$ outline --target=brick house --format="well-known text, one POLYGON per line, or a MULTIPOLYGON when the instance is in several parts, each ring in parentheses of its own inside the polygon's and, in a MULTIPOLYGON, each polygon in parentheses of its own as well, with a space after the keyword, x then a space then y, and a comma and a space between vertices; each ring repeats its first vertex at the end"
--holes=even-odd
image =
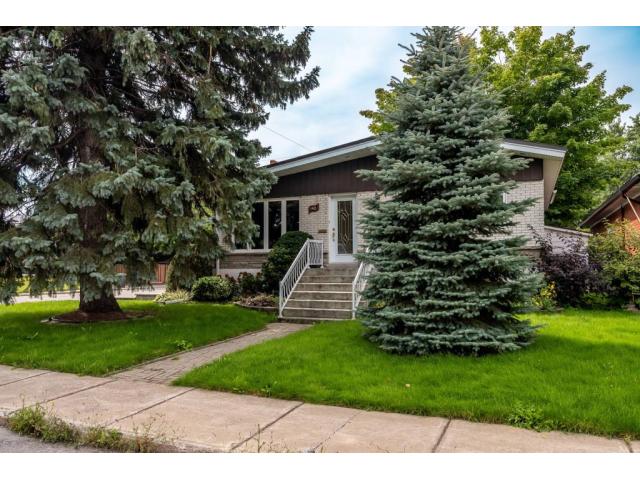
POLYGON ((624 219, 628 220, 636 228, 640 229, 640 173, 633 176, 589 214, 585 220, 579 226, 590 229, 592 233, 599 233, 603 231, 607 223, 612 223, 624 219))
MULTIPOLYGON (((236 276, 242 272, 258 273, 272 245, 284 232, 295 230, 305 231, 313 237, 316 250, 321 252, 323 269, 300 268, 296 278, 290 281, 292 291, 286 292, 281 300, 280 315, 298 318, 345 318, 351 316, 356 301, 355 287, 363 267, 355 263, 353 254, 363 248, 363 242, 358 226, 358 220, 363 211, 365 199, 375 194, 377 187, 372 181, 361 179, 354 173, 358 170, 378 168, 374 149, 379 141, 375 136, 363 139, 278 162, 273 162, 265 166, 279 178, 267 197, 253 206, 253 222, 260 227, 252 245, 234 245, 230 241, 228 254, 216 263, 216 273, 223 275, 236 276)), ((568 233, 550 230, 544 226, 544 213, 553 200, 555 186, 565 154, 564 147, 518 140, 503 140, 502 147, 511 154, 531 159, 528 167, 516 174, 517 187, 505 196, 505 201, 534 198, 535 204, 515 219, 516 225, 512 233, 526 237, 525 253, 535 256, 541 250, 532 231, 540 235, 564 235, 568 233)))
MULTIPOLYGON (((264 166, 277 176, 278 180, 266 198, 254 205, 253 221, 259 226, 260 231, 253 245, 238 245, 230 246, 228 255, 218 263, 217 270, 219 274, 236 275, 242 271, 257 272, 264 261, 271 247, 284 231, 301 230, 311 234, 314 239, 322 240, 327 263, 354 263, 353 253, 364 245, 357 226, 364 199, 373 195, 378 190, 374 183, 357 177, 354 172, 361 169, 376 169, 377 163, 373 148, 379 143, 374 136, 264 166)), ((526 251, 535 255, 539 248, 532 234, 531 228, 539 234, 545 234, 544 213, 552 201, 556 182, 566 150, 562 147, 517 140, 504 140, 503 149, 516 155, 532 159, 528 167, 516 175, 517 187, 506 195, 505 201, 533 198, 538 200, 526 213, 517 217, 513 233, 527 237, 526 251)))

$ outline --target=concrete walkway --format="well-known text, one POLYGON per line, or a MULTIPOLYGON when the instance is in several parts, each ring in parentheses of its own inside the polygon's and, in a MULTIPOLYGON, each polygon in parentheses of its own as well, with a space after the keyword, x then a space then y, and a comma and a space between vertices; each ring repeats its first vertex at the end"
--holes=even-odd
POLYGON ((384 413, 227 393, 209 391, 113 378, 100 378, 37 370, 29 370, 0 366, 0 415, 6 415, 20 407, 39 403, 54 415, 79 426, 108 426, 132 435, 145 435, 180 449, 225 452, 259 451, 264 452, 573 452, 640 452, 640 442, 626 443, 619 439, 554 432, 541 433, 500 425, 484 424, 441 418, 384 413))
POLYGON ((146 381, 156 383, 168 384, 190 370, 211 362, 225 355, 265 341, 285 336, 289 334, 310 327, 306 325, 286 323, 271 323, 263 330, 253 332, 213 344, 197 348, 184 353, 174 354, 139 365, 130 369, 119 372, 113 375, 115 378, 146 381))

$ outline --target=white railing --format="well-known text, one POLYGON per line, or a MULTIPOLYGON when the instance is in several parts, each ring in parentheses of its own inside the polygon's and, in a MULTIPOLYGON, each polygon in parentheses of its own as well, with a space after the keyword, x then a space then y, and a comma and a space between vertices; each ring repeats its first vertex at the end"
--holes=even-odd
POLYGON ((358 269, 355 277, 352 284, 352 319, 355 319, 358 306, 362 298, 362 293, 365 289, 368 277, 372 269, 372 265, 365 262, 361 262, 358 269))
POLYGON ((306 240, 287 272, 279 283, 279 315, 282 316, 282 313, 290 296, 304 273, 310 266, 323 266, 323 242, 319 240, 306 240))

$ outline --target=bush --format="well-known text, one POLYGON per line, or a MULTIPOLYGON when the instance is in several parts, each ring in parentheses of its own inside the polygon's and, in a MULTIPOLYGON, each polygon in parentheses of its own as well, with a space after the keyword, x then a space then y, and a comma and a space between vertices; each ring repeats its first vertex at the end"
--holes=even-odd
POLYGON ((590 238, 588 250, 590 258, 600 265, 603 280, 607 285, 610 297, 619 304, 630 303, 640 291, 640 232, 626 220, 607 225, 605 231, 590 238))
POLYGON ((561 306, 580 306, 580 299, 584 294, 592 292, 602 292, 605 288, 600 275, 600 269, 597 263, 590 261, 586 247, 582 242, 574 240, 566 240, 563 251, 554 252, 550 240, 540 236, 535 236, 542 248, 541 255, 537 263, 538 270, 544 274, 546 282, 555 286, 555 294, 557 303, 561 306))
POLYGON ((582 295, 580 299, 581 306, 591 309, 599 310, 620 308, 624 302, 614 296, 601 292, 589 292, 582 295))
POLYGON ((262 268, 262 273, 264 288, 265 292, 272 293, 278 292, 280 281, 287 271, 307 239, 311 239, 313 237, 304 231, 286 232, 275 244, 271 250, 262 268))
POLYGON ((543 287, 538 294, 533 297, 531 301, 534 307, 540 310, 547 311, 553 310, 557 308, 556 294, 556 290, 555 283, 551 282, 543 287))
POLYGON ((261 292, 263 288, 263 282, 262 275, 259 273, 256 275, 246 272, 241 272, 238 278, 238 283, 240 294, 244 296, 253 295, 261 292))
POLYGON ((240 286, 237 279, 231 276, 227 275, 223 276, 229 283, 231 287, 231 294, 230 298, 235 298, 239 296, 240 294, 240 286))
POLYGON ((228 279, 218 276, 209 276, 200 278, 193 284, 192 291, 193 299, 197 301, 205 301, 218 302, 227 301, 233 296, 233 288, 228 279))
POLYGON ((155 297, 154 302, 164 304, 184 303, 188 302, 192 300, 192 296, 191 292, 186 290, 178 289, 179 290, 166 291, 160 294, 155 297))
POLYGON ((178 269, 174 258, 171 260, 167 268, 166 279, 166 285, 169 290, 191 290, 195 281, 199 278, 209 276, 213 273, 213 267, 210 262, 211 261, 201 259, 200 257, 195 257, 190 263, 190 264, 182 268, 180 272, 176 270, 178 269), (185 272, 188 268, 189 272, 185 272))

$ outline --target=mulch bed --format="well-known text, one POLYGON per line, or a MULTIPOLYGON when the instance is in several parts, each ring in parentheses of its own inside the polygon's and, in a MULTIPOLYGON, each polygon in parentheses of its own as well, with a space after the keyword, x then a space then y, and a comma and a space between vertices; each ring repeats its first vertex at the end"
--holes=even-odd
POLYGON ((98 313, 88 313, 78 310, 60 315, 53 316, 43 322, 49 323, 64 324, 81 324, 105 322, 121 321, 141 318, 150 316, 152 312, 140 311, 129 311, 98 313))

